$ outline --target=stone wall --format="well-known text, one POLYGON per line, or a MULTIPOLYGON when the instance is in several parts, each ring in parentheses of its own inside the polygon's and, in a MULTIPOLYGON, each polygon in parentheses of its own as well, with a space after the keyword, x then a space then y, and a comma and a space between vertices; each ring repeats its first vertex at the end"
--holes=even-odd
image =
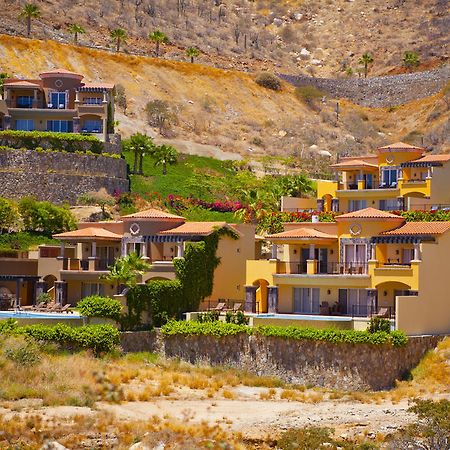
POLYGON ((152 332, 132 332, 122 333, 121 342, 124 351, 151 351, 169 358, 174 357, 193 363, 207 363, 213 365, 227 365, 247 370, 260 375, 276 376, 288 382, 304 385, 308 384, 346 390, 386 389, 392 387, 397 379, 403 378, 410 370, 416 366, 427 351, 435 347, 441 338, 435 336, 411 337, 406 347, 399 348, 361 344, 335 344, 327 342, 291 340, 273 337, 240 335, 217 338, 210 336, 164 336, 158 331, 152 332))
POLYGON ((450 79, 450 66, 445 66, 438 70, 380 77, 341 79, 314 78, 314 77, 277 74, 283 79, 296 86, 313 86, 334 98, 347 98, 360 105, 372 107, 386 107, 399 105, 410 101, 427 97, 435 94, 443 88, 450 79))
POLYGON ((25 196, 34 196, 39 200, 47 200, 56 203, 68 202, 74 205, 78 196, 89 191, 97 191, 103 187, 111 194, 115 191, 123 192, 129 190, 129 182, 127 176, 127 166, 125 160, 109 157, 56 152, 38 152, 30 150, 8 150, 0 149, 0 196, 19 199, 25 196))

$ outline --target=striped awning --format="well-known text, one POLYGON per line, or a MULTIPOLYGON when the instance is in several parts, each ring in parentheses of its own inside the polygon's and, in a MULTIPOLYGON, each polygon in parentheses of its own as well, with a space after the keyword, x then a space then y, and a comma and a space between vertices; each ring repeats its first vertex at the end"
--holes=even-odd
POLYGON ((152 235, 148 236, 144 236, 144 242, 149 243, 171 243, 192 242, 198 242, 203 240, 203 236, 187 235, 152 235))
POLYGON ((402 163, 401 163, 400 167, 404 168, 411 167, 424 167, 422 168, 431 167, 438 167, 443 166, 442 162, 436 161, 410 161, 402 163))
POLYGON ((388 236, 375 236, 371 238, 370 242, 376 244, 417 244, 426 241, 432 242, 436 239, 432 236, 408 236, 390 235, 388 236))

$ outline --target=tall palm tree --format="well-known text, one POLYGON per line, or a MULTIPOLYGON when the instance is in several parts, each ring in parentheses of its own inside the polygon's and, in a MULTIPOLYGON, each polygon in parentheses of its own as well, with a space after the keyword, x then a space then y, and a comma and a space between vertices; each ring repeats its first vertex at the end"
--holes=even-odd
POLYGON ((194 58, 198 57, 200 55, 200 51, 195 47, 191 47, 186 50, 186 54, 189 58, 190 56, 191 63, 194 63, 194 58))
POLYGON ((156 52, 156 56, 159 57, 160 48, 160 44, 162 43, 166 43, 170 40, 166 34, 159 30, 155 30, 149 34, 149 39, 154 42, 155 42, 156 46, 155 50, 156 52))
POLYGON ((110 37, 115 41, 116 45, 116 52, 119 52, 121 44, 126 42, 127 36, 127 34, 125 30, 121 28, 116 28, 110 32, 110 37))
POLYGON ((26 19, 27 23, 27 36, 30 37, 31 31, 31 20, 34 18, 38 18, 41 16, 41 12, 38 6, 32 3, 26 3, 22 9, 19 16, 21 18, 26 19))
POLYGON ((86 32, 84 28, 80 25, 76 23, 72 23, 74 24, 69 25, 68 30, 70 33, 74 35, 74 43, 77 44, 78 44, 78 35, 81 34, 85 34, 86 32))
POLYGON ((163 169, 163 175, 167 175, 167 164, 172 165, 177 163, 178 159, 178 154, 177 150, 173 147, 169 145, 163 145, 157 147, 156 146, 152 152, 152 155, 155 160, 154 166, 158 166, 162 165, 163 169))
POLYGON ((372 55, 368 52, 365 52, 359 60, 358 63, 364 65, 364 72, 365 78, 367 78, 368 70, 368 65, 372 63, 373 63, 374 60, 372 55))
POLYGON ((135 174, 139 173, 141 175, 143 174, 143 158, 147 152, 147 154, 151 154, 154 147, 153 143, 152 138, 144 134, 138 132, 132 135, 128 140, 124 141, 124 147, 127 151, 131 151, 134 155, 134 159, 133 172, 135 174), (139 172, 137 168, 138 164, 139 160, 139 172))

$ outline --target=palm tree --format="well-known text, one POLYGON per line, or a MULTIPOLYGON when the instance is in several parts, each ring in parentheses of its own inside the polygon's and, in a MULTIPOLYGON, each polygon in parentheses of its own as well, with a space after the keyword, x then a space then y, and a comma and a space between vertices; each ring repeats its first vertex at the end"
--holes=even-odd
POLYGON ((178 154, 177 150, 173 147, 169 145, 162 145, 153 149, 152 155, 155 160, 154 166, 163 165, 163 175, 167 175, 167 164, 172 165, 177 163, 178 159, 178 154))
POLYGON ((186 54, 189 58, 190 56, 191 63, 194 63, 194 58, 198 57, 200 55, 200 51, 195 47, 191 47, 186 50, 186 54))
POLYGON ((31 19, 36 18, 40 17, 41 13, 41 12, 38 6, 32 3, 26 3, 22 9, 20 13, 19 17, 22 18, 26 19, 27 23, 27 36, 30 37, 31 31, 31 19))
POLYGON ((143 173, 143 158, 146 153, 152 153, 154 146, 152 138, 144 134, 138 133, 134 133, 128 140, 124 141, 124 146, 126 150, 133 152, 134 158, 133 173, 135 174, 139 173, 141 176, 143 173), (139 172, 137 171, 138 159, 139 161, 139 172))
POLYGON ((365 52, 359 60, 358 63, 364 65, 364 70, 365 78, 367 78, 368 70, 368 65, 372 63, 373 63, 374 60, 372 56, 369 52, 365 52))
POLYGON ((166 34, 159 30, 155 30, 149 34, 149 39, 154 42, 155 42, 156 46, 155 50, 156 52, 156 56, 159 57, 160 45, 162 43, 166 43, 170 40, 166 34))
POLYGON ((115 263, 109 267, 109 274, 103 274, 100 278, 108 281, 115 282, 117 286, 117 291, 119 295, 125 286, 129 286, 131 287, 136 285, 138 281, 138 277, 146 272, 150 269, 150 265, 141 257, 135 253, 131 253, 127 255, 116 259, 115 263))
POLYGON ((116 43, 116 52, 119 52, 121 43, 125 43, 127 38, 127 34, 125 30, 121 28, 116 28, 110 32, 110 36, 116 43))
POLYGON ((403 61, 403 65, 409 70, 412 70, 412 68, 418 66, 420 63, 419 55, 416 52, 412 51, 405 51, 404 54, 402 61, 403 61))
POLYGON ((74 24, 69 25, 68 30, 70 33, 74 35, 74 43, 77 44, 78 44, 78 35, 81 34, 85 34, 86 32, 84 28, 80 25, 76 23, 72 23, 74 24))

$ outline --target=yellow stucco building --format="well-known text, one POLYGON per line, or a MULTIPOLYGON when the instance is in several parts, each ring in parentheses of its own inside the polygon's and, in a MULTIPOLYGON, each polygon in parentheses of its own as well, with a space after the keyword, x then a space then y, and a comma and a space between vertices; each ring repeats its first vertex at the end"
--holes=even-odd
MULTIPOLYGON (((215 270, 212 296, 205 300, 207 306, 209 301, 216 303, 218 299, 224 299, 230 302, 243 302, 245 295, 245 267, 247 259, 255 259, 255 226, 248 224, 227 224, 223 222, 188 222, 182 217, 155 209, 151 209, 122 217, 120 221, 111 221, 91 223, 80 223, 77 230, 59 234, 53 237, 61 241, 61 247, 40 246, 37 258, 37 270, 40 281, 36 282, 38 292, 49 291, 58 302, 75 304, 83 297, 95 294, 111 296, 117 293, 114 285, 102 278, 103 274, 108 273, 108 266, 112 265, 117 257, 123 256, 134 251, 151 265, 150 270, 142 276, 142 281, 146 282, 156 279, 174 279, 176 275, 173 263, 174 257, 183 257, 186 243, 200 241, 220 227, 230 227, 239 238, 235 240, 227 236, 222 236, 218 245, 217 255, 220 259, 220 264, 215 270)), ((23 304, 31 303, 31 297, 27 302, 24 298, 23 304)))
POLYGON ((369 316, 380 315, 392 319, 394 326, 410 334, 450 333, 450 297, 445 281, 448 271, 446 259, 450 251, 450 222, 407 222, 400 216, 372 208, 366 208, 358 211, 336 216, 336 222, 328 223, 322 222, 294 223, 285 224, 285 232, 266 236, 272 245, 272 254, 269 260, 247 260, 246 285, 246 310, 260 319, 275 316, 289 321, 290 314, 296 314, 302 325, 333 326, 352 328, 365 327, 369 316))
POLYGON ((317 206, 319 211, 350 212, 369 207, 387 211, 419 209, 430 209, 450 206, 450 191, 449 187, 450 173, 450 155, 446 154, 437 155, 427 154, 425 149, 400 142, 378 148, 376 154, 342 158, 340 162, 331 166, 336 172, 336 181, 321 180, 317 181, 317 206))

